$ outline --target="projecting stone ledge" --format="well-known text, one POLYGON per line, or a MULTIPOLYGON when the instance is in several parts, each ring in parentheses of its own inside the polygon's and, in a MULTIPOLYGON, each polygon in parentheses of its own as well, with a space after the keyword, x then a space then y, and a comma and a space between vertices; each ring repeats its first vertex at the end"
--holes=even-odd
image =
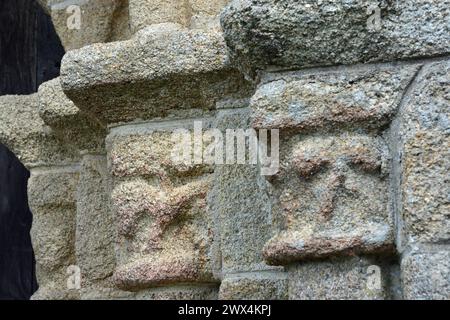
POLYGON ((204 262, 196 261, 191 257, 185 256, 181 253, 178 253, 178 256, 168 258, 158 257, 152 261, 148 259, 144 258, 124 266, 119 267, 116 271, 113 278, 117 287, 123 290, 132 291, 165 285, 181 283, 217 283, 218 281, 213 275, 205 270, 204 262))
POLYGON ((79 157, 76 151, 58 142, 57 138, 51 128, 45 125, 38 113, 38 94, 19 96, 10 95, 0 97, 0 141, 13 152, 25 166, 30 167, 45 165, 52 165, 71 164, 78 161, 79 157))
POLYGON ((141 30, 132 40, 107 44, 97 44, 67 53, 63 60, 61 72, 61 82, 64 92, 79 108, 106 124, 166 116, 176 109, 194 109, 209 110, 215 108, 215 103, 225 96, 240 97, 248 90, 249 86, 240 73, 231 67, 228 60, 226 46, 221 33, 183 30, 176 24, 161 24, 141 30))
POLYGON ((82 113, 64 93, 61 87, 59 78, 57 78, 42 84, 39 88, 39 114, 45 124, 49 126, 54 130, 55 134, 62 142, 75 147, 81 151, 100 152, 104 149, 104 140, 106 136, 106 128, 102 127, 98 122, 82 113))
POLYGON ((298 131, 308 131, 326 128, 349 127, 359 127, 378 128, 390 123, 397 110, 405 89, 419 69, 418 64, 400 67, 385 67, 369 68, 362 70, 325 72, 317 74, 310 74, 299 72, 280 73, 275 76, 269 76, 257 90, 250 103, 252 111, 251 119, 253 128, 280 129, 298 131))
POLYGON ((448 1, 434 0, 377 1, 367 0, 349 0, 345 1, 325 0, 305 0, 301 1, 281 0, 234 0, 222 14, 221 19, 227 43, 231 51, 233 60, 247 73, 254 77, 256 71, 265 69, 270 66, 278 68, 291 69, 322 65, 350 64, 363 62, 401 59, 415 57, 443 55, 450 52, 450 46, 448 24, 448 16, 450 12, 448 1))
POLYGON ((395 251, 393 237, 389 230, 389 226, 373 226, 364 230, 358 230, 352 234, 325 234, 307 238, 303 237, 300 233, 292 232, 285 232, 271 239, 266 245, 263 251, 264 258, 269 265, 286 265, 295 262, 326 258, 338 256, 352 256, 360 254, 384 254, 388 256, 394 255, 395 251))

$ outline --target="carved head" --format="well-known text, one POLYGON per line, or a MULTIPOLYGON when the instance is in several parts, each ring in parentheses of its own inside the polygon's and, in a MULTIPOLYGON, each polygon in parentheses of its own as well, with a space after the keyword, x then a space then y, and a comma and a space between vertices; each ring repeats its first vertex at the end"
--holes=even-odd
POLYGON ((266 246, 265 254, 269 261, 280 259, 280 251, 284 252, 285 257, 316 254, 321 255, 316 250, 345 250, 349 248, 365 245, 366 237, 387 237, 388 227, 384 224, 388 216, 386 193, 387 184, 384 178, 386 169, 387 151, 381 139, 354 133, 344 133, 342 134, 322 136, 317 135, 295 136, 281 143, 281 169, 276 176, 271 178, 275 203, 274 210, 274 217, 280 231, 266 246))

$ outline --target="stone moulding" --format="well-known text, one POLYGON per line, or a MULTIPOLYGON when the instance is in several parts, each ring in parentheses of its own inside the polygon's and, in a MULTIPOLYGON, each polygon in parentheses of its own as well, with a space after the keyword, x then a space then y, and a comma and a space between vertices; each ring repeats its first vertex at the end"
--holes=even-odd
POLYGON ((387 255, 390 256, 395 255, 395 248, 393 234, 386 229, 384 233, 381 226, 378 230, 368 230, 367 235, 363 236, 359 235, 353 236, 350 234, 343 236, 331 236, 325 237, 315 236, 310 239, 306 239, 300 235, 293 234, 287 234, 271 239, 264 248, 263 253, 266 261, 271 265, 286 265, 295 262, 322 259, 333 256, 351 256, 367 254, 387 255))
POLYGON ((229 64, 225 44, 221 32, 192 30, 185 30, 174 24, 164 24, 145 28, 137 33, 132 40, 107 44, 97 44, 67 53, 63 59, 61 73, 61 82, 64 91, 77 107, 106 124, 158 117, 163 117, 172 109, 215 109, 215 103, 225 96, 239 96, 248 86, 241 75, 229 64))

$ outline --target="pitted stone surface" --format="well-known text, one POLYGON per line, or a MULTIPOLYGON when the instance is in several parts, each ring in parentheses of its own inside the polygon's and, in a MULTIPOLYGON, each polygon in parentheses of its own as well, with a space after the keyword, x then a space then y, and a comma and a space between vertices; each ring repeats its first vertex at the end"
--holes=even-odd
POLYGON ((448 247, 442 246, 441 250, 437 249, 427 249, 423 251, 419 249, 414 249, 404 257, 401 264, 402 272, 402 279, 404 290, 404 298, 410 300, 450 300, 450 252, 448 247))
MULTIPOLYGON (((272 268, 265 264, 262 254, 262 250, 266 241, 270 239, 272 230, 270 200, 265 179, 261 175, 257 165, 237 165, 218 165, 215 170, 214 177, 214 186, 211 193, 212 210, 217 217, 220 228, 220 236, 222 263, 222 272, 226 274, 230 272, 266 270, 272 268)), ((250 109, 240 109, 232 112, 222 111, 217 117, 216 127, 225 133, 226 129, 246 129, 250 128, 249 118, 250 114, 250 109)))
POLYGON ((186 286, 182 286, 178 285, 178 286, 159 288, 153 288, 141 291, 135 295, 135 299, 140 300, 217 300, 218 296, 218 290, 217 285, 204 285, 186 286))
POLYGON ((250 275, 243 274, 235 276, 228 277, 223 280, 220 288, 219 297, 222 300, 286 300, 288 297, 288 282, 286 274, 280 274, 268 272, 260 274, 250 275))
POLYGON ((289 299, 296 300, 385 300, 390 298, 390 287, 391 283, 390 274, 390 264, 382 260, 369 257, 353 257, 349 258, 329 260, 325 261, 307 262, 294 265, 289 268, 289 299))
POLYGON ((38 95, 35 94, 27 96, 4 96, 0 97, 0 142, 7 146, 19 159, 23 163, 28 167, 49 164, 65 164, 75 162, 78 158, 77 152, 60 143, 50 128, 45 125, 38 112, 38 95))
POLYGON ((81 163, 79 182, 77 188, 76 242, 75 240, 77 264, 81 268, 82 280, 80 294, 82 299, 115 298, 127 297, 130 294, 126 292, 121 292, 116 289, 111 278, 115 269, 116 265, 114 246, 117 232, 115 227, 113 214, 110 209, 109 202, 109 180, 106 156, 97 156, 85 155, 81 163))
POLYGON ((252 116, 252 124, 254 128, 281 129, 296 131, 320 130, 325 128, 348 127, 363 127, 376 128, 388 124, 396 113, 406 87, 412 80, 419 67, 414 65, 399 67, 386 67, 363 70, 326 72, 309 74, 295 73, 278 74, 269 78, 268 83, 260 85, 251 100, 252 116))
POLYGON ((294 261, 338 255, 351 255, 357 253, 393 251, 393 227, 388 205, 386 171, 389 161, 388 151, 382 139, 354 133, 343 133, 335 135, 316 135, 287 137, 280 142, 280 171, 270 178, 272 188, 273 222, 279 231, 264 247, 264 257, 269 264, 284 265, 294 261))
POLYGON ((210 188, 212 167, 203 165, 178 165, 172 161, 171 154, 175 143, 170 129, 131 133, 125 130, 123 134, 114 134, 108 138, 108 160, 113 179, 112 204, 116 217, 118 232, 118 266, 114 275, 115 282, 120 289, 135 290, 162 285, 178 283, 195 282, 212 283, 216 281, 213 275, 214 250, 212 243, 214 236, 212 218, 208 210, 207 195, 210 188), (134 164, 129 167, 122 167, 126 163, 134 164))
POLYGON ((448 22, 450 11, 449 1, 435 0, 378 1, 364 0, 335 1, 331 0, 306 0, 300 1, 280 0, 233 0, 222 14, 222 24, 233 59, 247 74, 254 76, 255 71, 263 70, 270 66, 291 69, 322 65, 350 64, 362 62, 399 59, 414 57, 443 55, 450 51, 448 22), (375 7, 380 9, 380 27, 374 26, 372 22, 377 19, 375 7))
MULTIPOLYGON (((42 85, 37 95, 0 97, 0 142, 5 144, 32 170, 29 192, 34 218, 32 233, 40 289, 32 298, 37 299, 449 299, 449 222, 448 179, 450 151, 449 132, 449 0, 300 0, 66 0, 38 0, 46 7, 68 52, 62 63, 61 77, 42 85), (280 169, 269 176, 261 176, 263 165, 224 165, 207 162, 181 163, 172 158, 175 145, 182 141, 186 147, 194 142, 171 133, 175 129, 191 129, 195 119, 211 129, 280 129, 280 169), (67 286, 69 264, 81 267, 81 290, 72 290, 67 286), (76 11, 68 12, 70 5, 81 6, 80 30, 70 30, 68 23, 76 22, 76 11), (218 25, 219 11, 229 2, 221 17, 223 32, 218 25)), ((202 153, 211 140, 196 137, 203 141, 202 153)))
POLYGON ((130 23, 132 31, 135 32, 148 26, 161 23, 175 23, 180 25, 187 26, 188 24, 189 13, 188 0, 129 0, 130 23))
POLYGON ((214 109, 216 101, 227 95, 241 95, 246 85, 241 75, 229 65, 225 45, 220 32, 189 31, 177 30, 172 27, 159 26, 142 29, 132 40, 110 44, 93 45, 67 53, 63 60, 61 72, 61 83, 65 92, 81 110, 89 113, 105 123, 110 123, 162 117, 174 109, 184 109, 195 108, 207 110, 214 109))
POLYGON ((149 25, 164 23, 176 23, 188 28, 197 29, 219 29, 219 13, 230 0, 129 0, 131 26, 133 33, 149 25))
POLYGON ((402 185, 402 214, 405 226, 405 243, 449 241, 450 237, 450 185, 449 181, 450 161, 450 62, 441 62, 425 66, 418 78, 411 93, 405 103, 405 107, 400 116, 401 126, 399 135, 402 142, 402 170, 403 174, 402 185))
POLYGON ((220 24, 219 17, 220 13, 226 5, 231 0, 189 0, 189 4, 191 9, 191 14, 190 23, 189 27, 193 29, 205 28, 214 29, 220 29, 220 24))
POLYGON ((40 0, 49 13, 51 17, 56 30, 66 51, 80 48, 93 43, 106 42, 128 39, 131 35, 128 24, 128 0, 74 0, 70 1, 64 0, 40 0))
POLYGON ((67 97, 62 90, 59 79, 57 78, 42 84, 39 89, 39 115, 45 123, 53 129, 55 133, 62 141, 68 145, 73 145, 81 151, 86 150, 93 152, 101 152, 104 148, 104 139, 106 135, 106 131, 104 127, 99 124, 96 120, 81 112, 67 97))
POLYGON ((65 171, 45 172, 32 173, 29 182, 29 202, 33 215, 33 223, 31 233, 36 262, 36 272, 40 289, 34 294, 33 299, 70 299, 79 298, 78 290, 70 290, 67 286, 67 267, 76 264, 75 251, 76 205, 76 187, 79 177, 76 169, 69 168, 65 171))

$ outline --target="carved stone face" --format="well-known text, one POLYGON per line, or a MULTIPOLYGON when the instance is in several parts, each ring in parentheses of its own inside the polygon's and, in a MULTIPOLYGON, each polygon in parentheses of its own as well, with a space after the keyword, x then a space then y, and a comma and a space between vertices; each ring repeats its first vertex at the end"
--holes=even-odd
POLYGON ((359 250, 367 246, 382 246, 390 233, 387 202, 387 185, 383 175, 386 163, 386 148, 381 140, 364 135, 344 133, 340 135, 323 137, 319 136, 296 136, 281 143, 281 170, 272 180, 274 203, 274 218, 279 228, 280 232, 267 243, 264 254, 269 263, 276 264, 285 260, 295 260, 310 256, 320 256, 343 251, 359 250))

